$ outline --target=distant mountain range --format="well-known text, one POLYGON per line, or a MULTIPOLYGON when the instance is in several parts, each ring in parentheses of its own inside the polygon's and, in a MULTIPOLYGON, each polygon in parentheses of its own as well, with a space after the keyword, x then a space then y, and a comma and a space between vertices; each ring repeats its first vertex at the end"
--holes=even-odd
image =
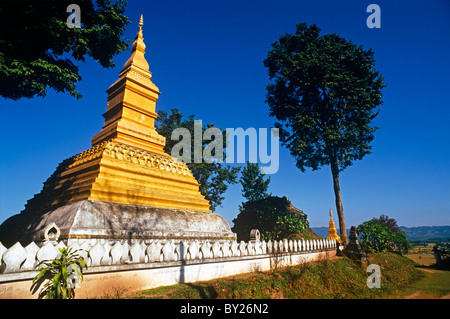
MULTIPOLYGON (((430 226, 408 227, 400 226, 400 228, 407 236, 409 241, 446 241, 450 240, 450 226, 430 226)), ((328 234, 328 227, 311 227, 312 231, 320 237, 325 238, 328 234)), ((349 234, 349 229, 347 229, 347 234, 349 234)), ((338 233, 339 235, 339 228, 338 233)))
POLYGON ((400 228, 407 236, 409 241, 423 241, 421 240, 430 241, 434 241, 438 240, 442 241, 446 241, 450 240, 450 226, 426 226, 412 227, 408 228, 408 227, 401 226, 400 228))

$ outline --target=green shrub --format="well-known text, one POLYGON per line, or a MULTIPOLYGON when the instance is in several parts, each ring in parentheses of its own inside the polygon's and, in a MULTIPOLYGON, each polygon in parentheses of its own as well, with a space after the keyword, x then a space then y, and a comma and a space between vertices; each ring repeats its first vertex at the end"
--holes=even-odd
POLYGON ((75 284, 83 279, 82 269, 87 267, 85 260, 77 253, 79 250, 74 251, 70 248, 60 248, 59 250, 61 254, 60 257, 52 260, 45 260, 39 263, 35 268, 39 268, 43 265, 45 266, 33 280, 33 284, 32 289, 37 290, 44 280, 48 280, 39 294, 39 298, 54 299, 71 299, 75 297, 75 284))
POLYGON ((361 244, 366 251, 371 252, 383 252, 388 251, 404 253, 413 247, 412 246, 407 239, 406 234, 401 231, 394 232, 374 220, 370 220, 363 223, 358 226, 357 229, 358 234, 361 240, 361 244))

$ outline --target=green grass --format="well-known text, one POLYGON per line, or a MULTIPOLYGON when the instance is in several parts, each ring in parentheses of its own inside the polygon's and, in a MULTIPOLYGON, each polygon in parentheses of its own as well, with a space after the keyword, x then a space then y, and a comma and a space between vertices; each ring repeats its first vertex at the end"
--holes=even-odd
POLYGON ((404 289, 400 291, 395 295, 391 296, 394 298, 403 298, 407 297, 417 299, 435 299, 450 295, 450 271, 446 270, 439 270, 427 268, 420 268, 424 273, 423 277, 420 280, 416 281, 404 289))
POLYGON ((181 284, 142 291, 133 296, 133 298, 208 299, 220 298, 245 299, 287 298, 291 299, 344 298, 348 299, 361 298, 388 298, 399 293, 405 287, 416 282, 425 276, 423 272, 415 268, 413 262, 408 258, 392 253, 369 254, 368 262, 378 264, 381 269, 381 288, 368 288, 366 283, 369 273, 349 259, 342 257, 332 260, 327 260, 288 267, 268 272, 258 272, 204 282, 181 284))

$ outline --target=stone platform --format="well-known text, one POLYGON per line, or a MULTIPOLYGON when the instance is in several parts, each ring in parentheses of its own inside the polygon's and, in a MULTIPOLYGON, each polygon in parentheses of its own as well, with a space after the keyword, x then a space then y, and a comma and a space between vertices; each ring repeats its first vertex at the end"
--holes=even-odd
POLYGON ((0 240, 5 246, 19 241, 24 245, 32 241, 44 241, 58 231, 59 239, 69 243, 80 240, 89 239, 133 240, 137 239, 182 240, 236 240, 236 234, 232 232, 228 223, 222 216, 214 213, 151 207, 103 202, 87 200, 83 200, 63 206, 41 214, 32 214, 22 213, 11 217, 0 226, 0 240))

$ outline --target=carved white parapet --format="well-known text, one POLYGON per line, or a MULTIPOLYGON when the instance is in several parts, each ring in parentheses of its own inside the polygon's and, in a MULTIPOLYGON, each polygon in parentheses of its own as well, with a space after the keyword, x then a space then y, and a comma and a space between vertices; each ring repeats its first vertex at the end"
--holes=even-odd
POLYGON ((254 243, 251 241, 250 240, 247 244, 247 251, 248 255, 255 255, 255 250, 254 243))
POLYGON ((229 241, 225 241, 224 243, 223 241, 222 247, 222 251, 223 257, 231 257, 232 255, 231 246, 229 241))
POLYGON ((266 247, 267 245, 267 250, 266 250, 268 254, 272 254, 274 251, 273 243, 272 241, 268 241, 266 247))
MULTIPOLYGON (((296 240, 252 241, 247 242, 227 241, 182 241, 152 240, 146 243, 142 240, 131 241, 131 247, 128 240, 110 242, 103 239, 87 239, 79 241, 74 241, 67 247, 77 251, 79 255, 85 258, 88 266, 100 266, 119 265, 129 263, 140 263, 169 262, 219 258, 237 258, 245 256, 255 256, 268 254, 318 251, 335 248, 337 244, 335 240, 326 239, 296 240)), ((59 248, 66 247, 64 243, 48 240, 40 248, 34 241, 25 247, 18 243, 9 248, 4 247, 0 242, 0 273, 9 273, 33 270, 38 263, 42 261, 51 260, 60 256, 59 248)))
POLYGON ((262 247, 262 242, 258 241, 256 242, 255 243, 255 255, 259 255, 263 254, 262 247))
POLYGON ((212 246, 212 252, 213 258, 218 258, 223 257, 222 246, 221 248, 221 243, 216 241, 212 246))
POLYGON ((36 256, 38 261, 41 262, 47 260, 51 260, 56 259, 59 253, 58 249, 50 242, 47 242, 37 251, 36 256))
POLYGON ((247 244, 243 241, 242 240, 239 244, 240 257, 241 256, 247 256, 248 254, 247 248, 247 244))
POLYGON ((230 248, 231 248, 232 255, 233 257, 237 257, 241 256, 241 252, 240 252, 238 243, 235 241, 233 241, 230 248))
POLYGON ((189 259, 193 260, 201 258, 200 257, 200 246, 199 246, 197 241, 196 241, 189 243, 188 251, 189 255, 189 259))
POLYGON ((13 272, 17 272, 20 271, 20 267, 23 262, 27 259, 27 252, 23 246, 18 242, 17 243, 3 253, 2 258, 2 264, 5 273, 13 272))
POLYGON ((90 261, 89 265, 92 266, 99 266, 104 253, 104 247, 98 242, 97 244, 92 247, 89 251, 90 257, 90 261))
POLYGON ((1 267, 3 263, 2 261, 2 257, 5 251, 7 250, 6 247, 5 248, 1 242, 0 243, 0 271, 2 267, 1 267))
POLYGON ((262 254, 266 254, 268 253, 267 248, 267 243, 266 241, 262 241, 261 244, 262 254))
POLYGON ((212 258, 211 246, 209 242, 207 241, 201 245, 200 250, 202 254, 202 258, 205 259, 212 258))
MULTIPOLYGON (((146 247, 144 243, 144 248, 139 241, 137 241, 130 247, 130 251, 131 261, 133 263, 141 263, 145 262, 146 256, 146 247)), ((173 252, 173 247, 172 249, 172 254, 173 252)))
POLYGON ((21 268, 21 270, 33 270, 34 268, 38 263, 36 259, 36 255, 38 250, 41 249, 33 242, 32 242, 26 246, 25 249, 27 252, 27 258, 25 262, 23 264, 21 268))
POLYGON ((160 242, 153 242, 147 247, 146 252, 146 253, 148 257, 148 262, 158 262, 162 261, 162 246, 160 242))
POLYGON ((175 247, 172 242, 171 243, 170 241, 163 245, 162 250, 163 257, 163 261, 175 261, 178 259, 178 255, 175 252, 175 247))
POLYGON ((183 241, 181 242, 179 242, 175 247, 175 252, 178 256, 178 260, 189 260, 190 258, 188 250, 188 246, 187 242, 183 241))
POLYGON ((123 245, 118 241, 111 247, 110 251, 111 263, 112 265, 116 265, 121 263, 121 258, 123 254, 123 245))
POLYGON ((284 245, 283 240, 279 240, 278 243, 278 248, 279 252, 285 252, 286 250, 284 249, 284 245))

